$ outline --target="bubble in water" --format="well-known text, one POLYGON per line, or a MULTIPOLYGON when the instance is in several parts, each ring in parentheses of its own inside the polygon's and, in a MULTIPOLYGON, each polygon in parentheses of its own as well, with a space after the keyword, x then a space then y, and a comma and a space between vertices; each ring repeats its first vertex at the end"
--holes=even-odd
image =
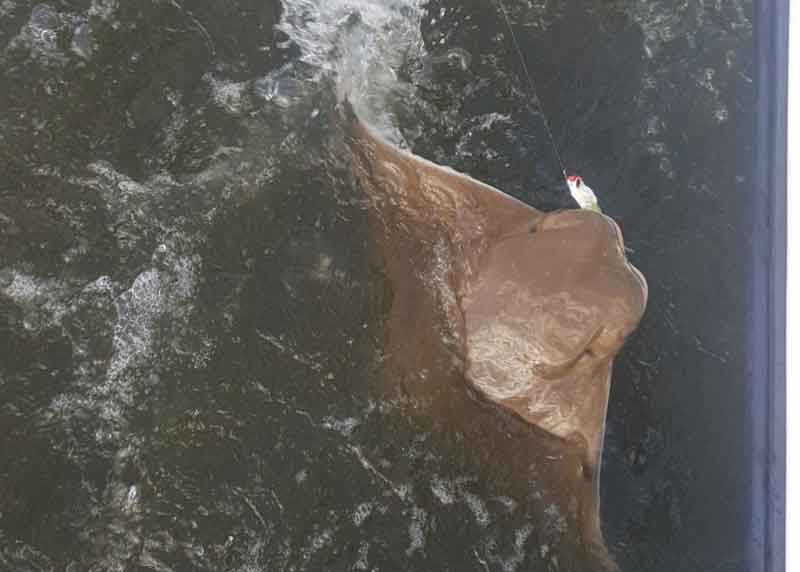
POLYGON ((374 507, 373 503, 365 502, 367 503, 360 503, 356 508, 353 513, 352 518, 354 524, 359 528, 367 518, 372 514, 374 507))

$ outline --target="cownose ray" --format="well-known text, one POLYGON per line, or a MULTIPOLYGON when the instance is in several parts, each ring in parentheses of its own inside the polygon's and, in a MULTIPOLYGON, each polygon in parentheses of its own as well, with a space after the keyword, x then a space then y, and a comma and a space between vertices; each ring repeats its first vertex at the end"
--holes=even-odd
POLYGON ((394 294, 387 322, 387 350, 410 369, 428 370, 435 361, 455 361, 466 386, 483 399, 578 452, 582 502, 578 526, 587 544, 602 544, 599 516, 599 471, 613 359, 641 319, 647 302, 647 284, 642 274, 627 261, 620 228, 612 219, 590 208, 544 213, 486 184, 398 148, 361 120, 348 101, 340 103, 355 174, 367 197, 380 232, 384 261, 394 294))

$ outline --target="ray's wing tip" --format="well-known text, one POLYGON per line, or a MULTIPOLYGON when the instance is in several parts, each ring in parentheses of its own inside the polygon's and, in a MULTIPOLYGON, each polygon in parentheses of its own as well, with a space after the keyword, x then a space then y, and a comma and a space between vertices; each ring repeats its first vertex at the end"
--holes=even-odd
POLYGON ((627 263, 629 271, 636 283, 638 287, 641 298, 637 325, 643 316, 647 306, 649 295, 649 288, 648 283, 643 273, 638 268, 628 261, 627 263))

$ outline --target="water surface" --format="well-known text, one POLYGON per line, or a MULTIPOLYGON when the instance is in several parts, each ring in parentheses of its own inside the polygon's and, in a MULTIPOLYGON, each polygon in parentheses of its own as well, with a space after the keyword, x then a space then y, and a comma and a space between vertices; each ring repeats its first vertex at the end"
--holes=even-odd
MULTIPOLYGON (((485 1, 262 0, 1 2, 0 11, 0 570, 569 570, 540 540, 547 527, 559 528, 559 514, 528 515, 528 502, 505 485, 501 460, 487 461, 493 427, 469 442, 440 424, 402 390, 375 384, 382 366, 382 322, 391 299, 361 197, 337 148, 335 101, 344 83, 388 136, 428 158, 480 178, 541 209, 570 206, 544 125, 498 7, 485 1)), ((752 112, 752 5, 748 2, 596 1, 504 2, 565 163, 595 188, 605 211, 620 222, 634 263, 649 278, 649 312, 616 363, 602 481, 604 531, 611 551, 623 570, 744 571, 749 460, 745 418, 745 327, 752 112)))

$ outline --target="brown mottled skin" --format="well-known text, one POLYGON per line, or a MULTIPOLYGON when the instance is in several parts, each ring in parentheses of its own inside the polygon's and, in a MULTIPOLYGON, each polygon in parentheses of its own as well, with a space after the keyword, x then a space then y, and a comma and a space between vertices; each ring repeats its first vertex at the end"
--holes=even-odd
POLYGON ((599 469, 613 358, 640 320, 647 301, 647 285, 641 274, 626 260, 621 233, 614 221, 600 213, 577 209, 543 213, 483 183, 398 149, 357 118, 348 102, 343 107, 355 172, 371 203, 394 296, 387 324, 387 353, 407 370, 427 373, 411 393, 432 394, 433 373, 456 370, 478 397, 532 426, 546 446, 565 452, 555 473, 570 473, 554 477, 553 494, 576 499, 575 524, 583 546, 594 556, 586 570, 614 569, 603 544, 599 518, 599 469))

